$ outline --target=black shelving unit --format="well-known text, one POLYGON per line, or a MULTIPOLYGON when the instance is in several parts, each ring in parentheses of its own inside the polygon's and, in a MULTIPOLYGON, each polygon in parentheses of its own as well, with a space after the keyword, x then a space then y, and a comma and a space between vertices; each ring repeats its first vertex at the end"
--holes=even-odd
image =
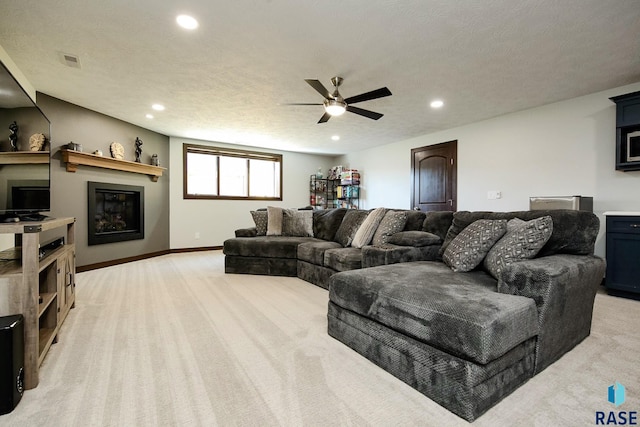
POLYGON ((329 179, 319 178, 315 175, 310 175, 310 205, 315 209, 347 208, 352 209, 358 209, 359 205, 359 181, 334 179, 329 179))

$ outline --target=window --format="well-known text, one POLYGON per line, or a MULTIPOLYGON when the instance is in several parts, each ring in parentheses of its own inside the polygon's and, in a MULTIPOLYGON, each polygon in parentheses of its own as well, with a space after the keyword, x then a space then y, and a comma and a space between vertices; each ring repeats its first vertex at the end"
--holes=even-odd
POLYGON ((236 199, 259 200, 282 200, 282 155, 187 144, 183 144, 184 180, 183 185, 184 199, 236 199))

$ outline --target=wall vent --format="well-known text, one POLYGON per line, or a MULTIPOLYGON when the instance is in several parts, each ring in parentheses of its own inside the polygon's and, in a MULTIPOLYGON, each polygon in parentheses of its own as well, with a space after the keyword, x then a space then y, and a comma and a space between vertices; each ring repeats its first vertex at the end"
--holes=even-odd
POLYGON ((63 64, 67 66, 80 69, 81 67, 80 61, 78 56, 72 54, 64 53, 60 52, 59 54, 63 64))

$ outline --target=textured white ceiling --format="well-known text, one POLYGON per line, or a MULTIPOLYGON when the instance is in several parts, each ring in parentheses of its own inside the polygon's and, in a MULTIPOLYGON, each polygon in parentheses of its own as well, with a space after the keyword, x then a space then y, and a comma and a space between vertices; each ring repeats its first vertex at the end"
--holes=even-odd
POLYGON ((0 5, 0 44, 36 89, 41 92, 167 135, 307 152, 334 154, 351 152, 640 81, 640 3, 636 0, 347 0, 302 1, 298 0, 171 1, 143 0, 1 0, 0 5), (281 103, 322 102, 322 98, 303 79, 320 79, 328 88, 333 75, 345 77, 340 93, 346 97, 386 86, 394 95, 356 105, 385 114, 378 122, 349 113, 323 124, 315 124, 324 112, 321 106, 285 106, 281 103), (200 29, 190 33, 174 25, 178 13, 190 13, 200 21, 200 29), (78 55, 82 69, 64 66, 60 52, 78 55), (429 102, 440 97, 447 103, 441 110, 431 110, 429 102), (151 103, 165 104, 165 112, 151 112, 151 103), (329 137, 340 134, 341 141, 335 142, 329 137), (145 113, 154 113, 155 119, 145 119, 145 113))

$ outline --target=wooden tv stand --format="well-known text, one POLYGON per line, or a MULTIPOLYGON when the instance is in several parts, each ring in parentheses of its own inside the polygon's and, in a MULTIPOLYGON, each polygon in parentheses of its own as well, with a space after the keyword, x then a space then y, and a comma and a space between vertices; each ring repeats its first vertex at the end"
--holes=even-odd
POLYGON ((39 381, 39 367, 52 344, 56 342, 60 327, 75 302, 75 247, 74 238, 75 218, 58 218, 37 222, 23 222, 0 224, 0 234, 16 234, 16 247, 0 252, 0 316, 19 314, 24 315, 24 335, 25 347, 24 351, 25 389, 35 388, 39 381), (61 229, 65 244, 42 252, 40 237, 43 231, 61 229))

